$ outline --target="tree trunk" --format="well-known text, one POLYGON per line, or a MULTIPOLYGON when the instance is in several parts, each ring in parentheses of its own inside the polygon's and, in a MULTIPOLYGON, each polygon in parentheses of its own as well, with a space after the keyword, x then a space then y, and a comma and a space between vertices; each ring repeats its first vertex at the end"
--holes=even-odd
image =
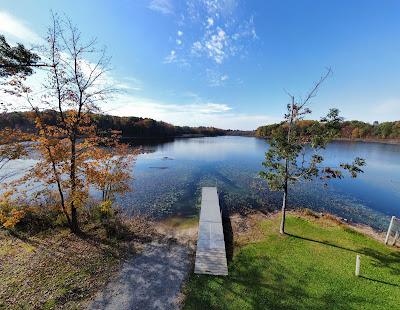
POLYGON ((76 186, 76 139, 74 135, 71 140, 71 163, 70 168, 71 196, 71 201, 70 205, 71 211, 71 227, 70 225, 71 232, 76 234, 80 232, 78 221, 78 214, 77 209, 74 202, 75 198, 76 186))
POLYGON ((72 233, 76 234, 80 232, 78 221, 78 213, 76 207, 75 207, 71 205, 71 224, 70 228, 72 233))
POLYGON ((280 234, 285 234, 285 222, 287 199, 287 187, 285 187, 284 192, 282 205, 281 214, 280 234))
MULTIPOLYGON (((289 159, 287 154, 285 160, 284 182, 284 192, 282 206, 282 215, 280 229, 280 234, 285 234, 285 222, 287 199, 288 189, 289 167, 289 159)), ((290 115, 288 131, 287 136, 287 140, 288 144, 290 144, 290 140, 292 127, 294 118, 294 105, 295 105, 294 101, 294 97, 292 95, 292 100, 290 108, 290 115)))

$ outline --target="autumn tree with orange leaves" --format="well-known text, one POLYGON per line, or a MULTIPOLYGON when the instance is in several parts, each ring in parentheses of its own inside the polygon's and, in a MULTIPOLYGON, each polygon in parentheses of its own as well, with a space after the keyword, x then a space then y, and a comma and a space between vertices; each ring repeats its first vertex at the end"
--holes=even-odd
POLYGON ((110 200, 114 194, 129 190, 127 181, 121 183, 122 178, 129 181, 127 169, 133 157, 128 148, 118 143, 118 136, 115 132, 108 134, 99 134, 90 116, 100 110, 100 104, 107 101, 116 90, 108 83, 109 60, 104 49, 98 49, 96 40, 85 41, 77 28, 67 19, 53 15, 53 22, 47 33, 46 44, 40 48, 41 59, 46 65, 46 77, 39 98, 25 85, 23 79, 13 83, 13 94, 25 97, 28 103, 28 108, 34 112, 37 133, 34 137, 34 144, 41 156, 41 160, 18 182, 33 189, 39 184, 43 185, 35 196, 48 195, 55 192, 60 211, 62 211, 72 232, 79 233, 78 210, 84 206, 89 196, 89 190, 92 186, 103 191, 103 200, 110 200), (57 111, 57 122, 51 122, 45 117, 48 110, 57 111), (111 151, 110 146, 116 148, 111 151))
MULTIPOLYGON (((24 80, 33 73, 33 67, 40 66, 39 61, 40 57, 21 44, 17 44, 16 46, 12 46, 8 43, 3 35, 0 35, 0 93, 7 94, 8 86, 13 85, 14 81, 19 80, 24 80)), ((5 128, 0 131, 0 183, 3 185, 8 179, 14 175, 14 172, 5 171, 6 165, 11 161, 19 158, 25 155, 26 151, 24 141, 29 140, 31 136, 19 130, 9 128, 5 128)), ((13 191, 8 190, 3 192, 0 198, 0 224, 7 228, 15 226, 25 214, 20 205, 17 207, 12 199, 13 191)), ((11 106, 10 102, 4 100, 4 96, 0 96, 0 113, 5 114, 11 106)))

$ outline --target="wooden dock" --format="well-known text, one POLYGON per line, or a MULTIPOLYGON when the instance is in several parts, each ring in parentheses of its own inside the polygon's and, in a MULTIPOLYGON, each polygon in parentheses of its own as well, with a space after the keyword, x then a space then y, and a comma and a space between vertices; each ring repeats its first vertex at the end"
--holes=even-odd
POLYGON ((199 225, 197 246, 194 272, 198 274, 223 275, 228 275, 227 263, 224 238, 221 214, 218 195, 216 187, 202 187, 202 193, 201 208, 199 225))

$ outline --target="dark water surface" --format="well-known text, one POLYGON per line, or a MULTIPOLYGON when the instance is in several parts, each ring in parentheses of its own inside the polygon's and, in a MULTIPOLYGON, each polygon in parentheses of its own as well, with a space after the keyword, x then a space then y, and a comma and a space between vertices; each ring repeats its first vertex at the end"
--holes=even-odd
MULTIPOLYGON (((258 177, 268 144, 265 140, 251 137, 225 137, 214 137, 179 139, 169 142, 152 146, 154 152, 140 155, 133 170, 134 172, 133 191, 120 198, 119 203, 130 214, 145 214, 158 218, 173 216, 192 216, 198 214, 200 192, 201 186, 217 186, 223 207, 238 211, 248 208, 259 208, 265 210, 279 209, 281 202, 281 194, 268 191, 266 183, 258 177)), ((330 182, 327 188, 319 181, 303 182, 291 187, 289 194, 289 203, 291 208, 306 207, 319 211, 329 211, 346 218, 382 229, 386 228, 389 216, 393 215, 400 216, 400 145, 354 142, 336 142, 329 145, 324 154, 327 165, 336 165, 340 162, 348 162, 357 156, 365 158, 367 162, 365 173, 356 179, 348 177, 342 180, 330 182)))

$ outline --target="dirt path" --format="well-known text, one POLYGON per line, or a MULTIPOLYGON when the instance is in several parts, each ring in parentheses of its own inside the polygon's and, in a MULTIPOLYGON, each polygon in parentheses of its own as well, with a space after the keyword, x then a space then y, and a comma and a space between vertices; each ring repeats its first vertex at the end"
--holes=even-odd
POLYGON ((119 275, 114 281, 110 282, 104 290, 98 294, 87 309, 116 309, 120 310, 129 309, 180 309, 181 292, 180 294, 182 284, 192 267, 191 256, 191 251, 189 247, 175 242, 167 244, 154 242, 146 245, 142 253, 136 256, 124 264, 119 275))

